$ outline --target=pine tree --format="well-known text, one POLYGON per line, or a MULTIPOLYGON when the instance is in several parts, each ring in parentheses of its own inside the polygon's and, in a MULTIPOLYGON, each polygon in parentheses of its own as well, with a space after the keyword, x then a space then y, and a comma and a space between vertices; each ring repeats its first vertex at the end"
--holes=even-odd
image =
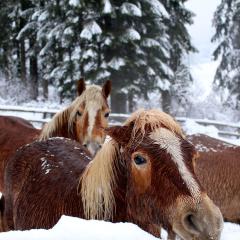
POLYGON ((28 78, 32 85, 33 98, 37 97, 39 88, 47 98, 49 84, 57 86, 61 101, 65 98, 72 98, 75 94, 75 82, 80 76, 84 77, 92 83, 100 84, 107 79, 111 79, 113 83, 112 104, 112 111, 124 112, 128 110, 133 112, 135 103, 140 98, 147 99, 150 92, 156 89, 163 94, 171 92, 175 94, 171 89, 174 85, 176 72, 182 64, 182 55, 193 50, 185 26, 191 22, 192 15, 183 6, 184 1, 162 0, 104 0, 100 1, 92 0, 22 0, 15 5, 11 4, 12 9, 5 16, 10 17, 11 11, 15 11, 14 18, 8 19, 11 27, 20 25, 14 22, 21 23, 19 28, 15 27, 12 33, 8 33, 12 39, 13 48, 7 45, 8 54, 13 60, 17 58, 21 79, 28 78))
POLYGON ((214 15, 213 23, 215 27, 216 31, 212 39, 214 41, 220 42, 217 47, 213 54, 215 59, 220 58, 220 63, 217 69, 214 82, 216 87, 222 92, 224 93, 224 97, 223 102, 235 108, 240 109, 240 67, 240 44, 239 40, 240 34, 240 20, 239 16, 240 12, 240 2, 236 0, 222 0, 216 11, 214 15))
MULTIPOLYGON (((185 25, 189 25, 193 24, 193 18, 194 14, 185 7, 184 4, 187 0, 164 0, 163 2, 166 8, 170 15, 169 19, 166 19, 165 24, 168 28, 167 31, 171 45, 170 51, 169 66, 171 74, 168 80, 167 79, 168 85, 161 90, 162 96, 162 107, 165 112, 170 112, 170 109, 172 109, 172 100, 176 101, 176 98, 179 104, 179 108, 186 106, 188 94, 189 86, 193 81, 191 74, 189 69, 184 62, 184 57, 191 52, 195 52, 197 51, 191 42, 189 34, 185 25), (185 95, 181 93, 187 94, 185 95)), ((174 113, 174 110, 171 112, 174 113)))

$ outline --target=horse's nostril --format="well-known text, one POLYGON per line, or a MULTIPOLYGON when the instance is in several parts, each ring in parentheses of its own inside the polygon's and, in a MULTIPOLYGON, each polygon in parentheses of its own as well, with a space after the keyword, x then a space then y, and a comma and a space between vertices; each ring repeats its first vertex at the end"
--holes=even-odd
POLYGON ((197 233, 195 232, 199 232, 199 227, 197 226, 197 222, 195 216, 192 214, 188 214, 184 219, 184 223, 187 229, 191 231, 197 233))
POLYGON ((87 144, 83 144, 84 147, 87 147, 87 144))

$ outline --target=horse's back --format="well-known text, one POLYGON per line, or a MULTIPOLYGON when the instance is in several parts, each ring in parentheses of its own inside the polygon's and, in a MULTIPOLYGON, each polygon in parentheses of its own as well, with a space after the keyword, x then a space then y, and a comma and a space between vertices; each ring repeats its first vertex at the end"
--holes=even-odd
POLYGON ((63 214, 67 215, 78 216, 81 209, 81 200, 77 193, 79 178, 82 172, 91 159, 89 153, 77 142, 61 138, 55 138, 44 141, 35 142, 18 150, 9 162, 6 168, 5 175, 5 193, 6 205, 5 218, 10 229, 51 228, 63 214))
POLYGON ((222 151, 222 150, 234 147, 236 146, 234 145, 221 140, 211 137, 207 135, 201 134, 194 134, 192 135, 188 135, 187 138, 195 147, 199 152, 218 151, 222 151))
POLYGON ((199 157, 196 161, 195 171, 198 178, 202 185, 206 190, 210 198, 214 201, 216 205, 220 207, 222 213, 226 220, 236 222, 240 222, 240 180, 239 176, 240 162, 240 147, 233 145, 215 138, 210 137, 206 135, 198 134, 200 135, 192 135, 187 138, 195 145, 199 152, 199 157))
POLYGON ((14 116, 0 116, 0 128, 9 127, 14 127, 18 125, 22 125, 24 127, 28 127, 33 128, 34 126, 28 121, 22 118, 14 116))
POLYGON ((0 116, 0 145, 1 149, 0 154, 0 191, 2 191, 3 185, 3 173, 6 165, 10 156, 20 147, 31 142, 38 137, 38 136, 40 132, 41 131, 33 127, 31 123, 30 123, 26 120, 18 117, 8 116, 0 116))

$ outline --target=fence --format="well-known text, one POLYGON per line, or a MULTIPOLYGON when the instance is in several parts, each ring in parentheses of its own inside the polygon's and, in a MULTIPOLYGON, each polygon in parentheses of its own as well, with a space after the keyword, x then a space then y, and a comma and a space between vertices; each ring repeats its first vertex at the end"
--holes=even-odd
MULTIPOLYGON (((37 123, 39 127, 42 127, 42 125, 50 120, 55 113, 59 111, 59 109, 35 108, 22 107, 14 106, 8 106, 0 105, 0 114, 5 115, 14 115, 22 117, 31 122, 34 124, 37 123)), ((222 136, 229 137, 233 137, 240 138, 240 124, 236 124, 205 119, 191 119, 195 122, 201 125, 206 126, 215 126, 218 130, 218 134, 222 136)), ((129 114, 110 113, 110 125, 113 125, 120 124, 126 120, 129 116, 129 114)), ((182 124, 185 122, 190 118, 179 117, 174 118, 182 124)))

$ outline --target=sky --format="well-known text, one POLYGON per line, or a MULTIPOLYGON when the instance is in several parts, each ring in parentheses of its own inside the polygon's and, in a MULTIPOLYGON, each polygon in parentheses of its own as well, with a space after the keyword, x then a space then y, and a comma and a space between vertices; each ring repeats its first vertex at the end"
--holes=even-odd
POLYGON ((187 57, 187 61, 190 67, 194 80, 194 85, 192 91, 196 96, 195 100, 200 101, 204 100, 211 92, 211 88, 217 66, 218 66, 219 61, 213 61, 212 54, 216 46, 216 43, 211 43, 211 39, 214 33, 214 29, 212 23, 213 15, 218 5, 220 4, 221 0, 190 0, 186 2, 186 7, 196 14, 194 18, 194 24, 188 27, 189 32, 191 36, 193 45, 197 48, 199 52, 191 55, 187 57))

